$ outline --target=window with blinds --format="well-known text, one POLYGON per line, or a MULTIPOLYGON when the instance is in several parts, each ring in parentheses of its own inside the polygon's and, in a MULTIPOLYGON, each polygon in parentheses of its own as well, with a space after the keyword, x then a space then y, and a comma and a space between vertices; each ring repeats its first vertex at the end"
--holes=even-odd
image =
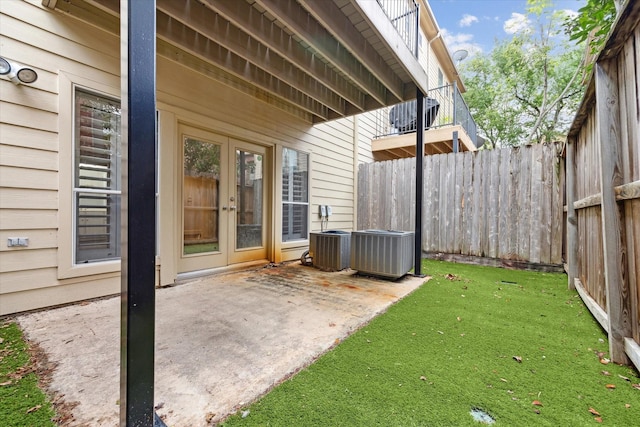
POLYGON ((75 97, 74 186, 73 192, 75 240, 75 264, 116 259, 120 257, 120 210, 121 188, 121 112, 119 101, 76 88, 75 97))
POLYGON ((309 201, 308 178, 308 168, 309 158, 308 154, 302 153, 284 147, 283 152, 282 183, 282 238, 284 242, 296 240, 303 240, 308 238, 308 223, 309 201))

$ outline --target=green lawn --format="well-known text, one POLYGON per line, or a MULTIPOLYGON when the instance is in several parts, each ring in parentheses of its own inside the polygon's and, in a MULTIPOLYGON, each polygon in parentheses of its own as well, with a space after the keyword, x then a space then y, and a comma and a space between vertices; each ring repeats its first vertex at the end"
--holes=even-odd
POLYGON ((47 400, 44 394, 38 387, 38 379, 31 367, 29 354, 21 333, 16 324, 0 321, 0 427, 17 427, 34 426, 39 427, 56 426, 51 420, 55 415, 51 405, 47 400))
POLYGON ((186 244, 184 245, 183 254, 186 255, 202 253, 214 252, 218 251, 219 246, 217 242, 213 242, 211 243, 202 243, 186 244))
POLYGON ((494 418, 496 426, 577 426, 594 425, 625 426, 637 425, 640 418, 640 378, 632 368, 603 363, 608 349, 606 337, 574 291, 567 291, 566 275, 525 272, 425 260, 425 270, 433 279, 287 382, 283 383, 263 398, 227 420, 224 425, 323 426, 368 426, 375 425, 410 426, 482 426, 470 414, 471 409, 480 409, 494 418))

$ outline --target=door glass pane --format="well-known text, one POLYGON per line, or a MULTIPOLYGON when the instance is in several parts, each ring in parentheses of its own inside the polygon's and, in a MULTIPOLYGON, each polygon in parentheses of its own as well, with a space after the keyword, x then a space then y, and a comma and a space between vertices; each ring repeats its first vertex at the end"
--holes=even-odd
POLYGON ((263 156, 259 154, 236 150, 236 173, 237 177, 236 182, 236 249, 239 249, 262 246, 262 232, 263 180, 263 156))
POLYGON ((219 250, 219 214, 220 146, 215 144, 201 141, 186 137, 184 141, 184 148, 183 208, 183 254, 187 255, 200 253, 215 252, 219 250))

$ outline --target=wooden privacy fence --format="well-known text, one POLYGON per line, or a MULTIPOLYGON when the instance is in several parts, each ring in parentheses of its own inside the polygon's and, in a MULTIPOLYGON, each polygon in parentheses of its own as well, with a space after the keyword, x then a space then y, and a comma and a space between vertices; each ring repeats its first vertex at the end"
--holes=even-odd
POLYGON ((624 8, 604 49, 597 59, 592 77, 579 111, 569 133, 566 156, 567 178, 567 254, 570 286, 575 286, 588 307, 609 335, 610 357, 614 362, 625 363, 632 362, 640 369, 640 250, 640 102, 638 95, 640 88, 640 2, 629 1, 624 8))
MULTIPOLYGON (((461 257, 479 257, 501 260, 502 264, 529 264, 558 269, 563 265, 563 221, 564 167, 558 156, 561 144, 549 144, 473 152, 443 154, 424 157, 422 249, 428 256, 441 253, 461 257)), ((358 229, 370 229, 413 230, 415 210, 415 157, 360 165, 358 176, 358 229)))

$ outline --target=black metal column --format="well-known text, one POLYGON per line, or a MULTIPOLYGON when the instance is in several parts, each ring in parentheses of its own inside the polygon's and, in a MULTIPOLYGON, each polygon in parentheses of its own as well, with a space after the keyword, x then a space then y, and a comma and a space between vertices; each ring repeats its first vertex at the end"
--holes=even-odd
POLYGON ((421 269, 422 241, 422 217, 423 195, 423 171, 424 149, 424 95, 418 87, 416 103, 417 109, 416 142, 416 180, 415 215, 415 226, 414 273, 417 277, 422 275, 421 269))
POLYGON ((122 139, 123 143, 122 212, 121 334, 120 426, 154 426, 154 419, 155 264, 156 212, 155 198, 156 160, 155 150, 156 124, 156 0, 121 0, 121 45, 122 139))

